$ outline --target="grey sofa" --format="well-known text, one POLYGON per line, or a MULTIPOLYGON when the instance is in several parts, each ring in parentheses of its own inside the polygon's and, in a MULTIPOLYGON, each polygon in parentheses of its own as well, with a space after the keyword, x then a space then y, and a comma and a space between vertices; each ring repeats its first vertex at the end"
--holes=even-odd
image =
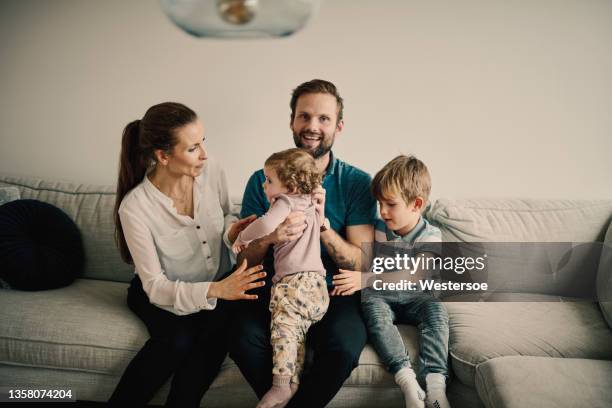
MULTIPOLYGON (((87 260, 84 276, 67 288, 36 292, 0 290, 0 386, 23 388, 71 388, 79 400, 106 401, 127 364, 147 339, 146 328, 126 307, 126 289, 133 269, 121 262, 114 244, 112 214, 115 188, 52 182, 27 178, 0 177, 0 185, 18 186, 22 198, 32 198, 48 202, 64 210, 82 230, 87 260)), ((446 302, 450 318, 450 358, 452 377, 448 390, 449 398, 454 407, 577 407, 612 407, 612 331, 608 326, 596 301, 560 302, 558 294, 525 292, 507 294, 496 302, 470 302, 458 295, 446 302)), ((427 214, 428 218, 442 229, 444 239, 451 241, 522 241, 526 242, 549 241, 590 242, 606 240, 612 247, 612 233, 608 231, 612 209, 612 201, 524 200, 505 199, 501 200, 437 200, 427 214)), ((402 396, 371 347, 367 346, 362 353, 359 365, 329 406, 335 407, 403 407, 402 396)), ((256 398, 234 363, 228 357, 220 374, 202 402, 203 407, 247 407, 256 405, 256 398)), ((399 326, 413 361, 418 351, 418 337, 415 327, 399 326)), ((576 267, 576 272, 594 280, 593 264, 576 267)), ((167 386, 156 395, 153 403, 162 404, 167 393, 167 386)), ((536 276, 542 271, 530 270, 525 274, 536 276)))

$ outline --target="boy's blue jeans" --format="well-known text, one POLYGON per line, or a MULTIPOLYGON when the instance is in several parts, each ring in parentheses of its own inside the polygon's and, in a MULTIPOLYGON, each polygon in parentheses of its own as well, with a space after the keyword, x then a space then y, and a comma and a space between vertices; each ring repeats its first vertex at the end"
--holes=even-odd
POLYGON ((411 367, 410 360, 399 331, 393 323, 411 324, 417 327, 420 335, 417 378, 422 381, 429 373, 439 373, 448 378, 448 352, 449 330, 448 317, 444 304, 427 293, 389 290, 385 291, 378 291, 367 287, 362 294, 362 309, 370 341, 381 359, 390 372, 394 374, 404 367, 411 367))

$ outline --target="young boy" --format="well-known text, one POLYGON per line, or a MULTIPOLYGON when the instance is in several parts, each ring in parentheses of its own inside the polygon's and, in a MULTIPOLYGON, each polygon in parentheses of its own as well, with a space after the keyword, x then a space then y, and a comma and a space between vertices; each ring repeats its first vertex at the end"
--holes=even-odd
MULTIPOLYGON (((406 408, 426 407, 450 408, 446 395, 447 362, 449 330, 447 313, 444 305, 428 293, 421 291, 418 280, 429 272, 421 269, 411 276, 410 280, 416 283, 413 290, 376 290, 372 287, 365 288, 362 294, 362 308, 370 341, 404 393, 406 408), (411 324, 417 326, 420 334, 418 364, 418 379, 426 384, 427 394, 420 386, 395 323, 411 324)), ((400 243, 404 253, 412 257, 433 257, 440 254, 435 253, 441 239, 440 230, 427 222, 422 216, 431 188, 430 175, 424 163, 413 156, 400 155, 387 164, 373 179, 372 192, 379 202, 382 221, 377 225, 376 238, 377 243, 388 242, 400 243)), ((386 244, 378 244, 384 249, 386 244)))

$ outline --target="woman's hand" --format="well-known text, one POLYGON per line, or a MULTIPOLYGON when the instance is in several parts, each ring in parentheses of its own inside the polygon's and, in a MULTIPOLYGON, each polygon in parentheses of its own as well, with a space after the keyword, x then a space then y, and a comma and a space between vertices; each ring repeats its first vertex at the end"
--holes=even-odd
POLYGON ((257 218, 255 214, 253 214, 245 218, 239 220, 230 225, 230 229, 228 233, 228 238, 231 243, 234 243, 240 232, 250 225, 257 218))
POLYGON ((339 273, 333 276, 333 281, 334 287, 331 293, 332 296, 346 296, 354 294, 357 291, 361 290, 362 286, 362 273, 359 271, 353 271, 349 270, 339 269, 339 273))
POLYGON ((302 235, 307 225, 305 221, 307 216, 301 211, 296 211, 289 214, 283 223, 282 223, 268 236, 271 243, 276 244, 284 242, 296 240, 302 235))
POLYGON ((247 263, 245 259, 236 271, 222 280, 217 282, 211 282, 208 292, 208 298, 218 298, 228 300, 240 300, 244 299, 253 300, 258 299, 257 295, 244 293, 251 289, 257 288, 265 285, 265 281, 257 281, 266 276, 266 272, 262 271, 263 267, 261 264, 247 269, 247 263))
POLYGON ((315 204, 315 209, 317 214, 319 218, 320 224, 323 225, 325 219, 325 215, 324 213, 325 209, 325 205, 326 191, 323 187, 319 185, 312 193, 312 197, 315 204))

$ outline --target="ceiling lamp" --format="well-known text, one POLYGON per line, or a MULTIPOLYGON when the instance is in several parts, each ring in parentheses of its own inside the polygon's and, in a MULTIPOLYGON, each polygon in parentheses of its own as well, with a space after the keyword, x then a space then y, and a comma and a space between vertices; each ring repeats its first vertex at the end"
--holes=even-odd
POLYGON ((317 10, 320 0, 160 0, 161 6, 165 14, 179 27, 193 36, 202 37, 247 38, 270 37, 281 37, 290 35, 302 28, 317 10))

